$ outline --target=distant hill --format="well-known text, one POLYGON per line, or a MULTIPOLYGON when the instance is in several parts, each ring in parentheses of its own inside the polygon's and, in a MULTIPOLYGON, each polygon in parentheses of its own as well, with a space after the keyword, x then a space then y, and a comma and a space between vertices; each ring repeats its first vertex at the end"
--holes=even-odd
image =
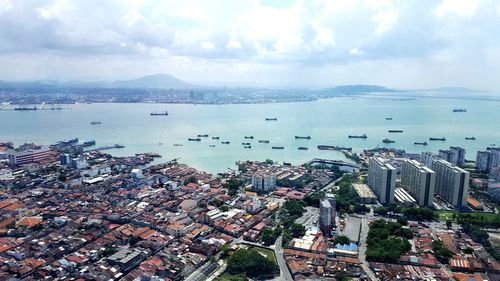
POLYGON ((173 76, 166 74, 154 74, 131 80, 102 81, 94 82, 70 81, 39 80, 37 81, 0 81, 0 88, 12 88, 16 89, 23 88, 27 88, 31 89, 36 88, 104 88, 159 88, 163 89, 178 88, 185 88, 191 85, 173 76))
POLYGON ((331 88, 322 89, 321 92, 324 94, 331 96, 344 95, 348 95, 368 93, 392 92, 398 92, 398 90, 391 89, 386 87, 375 85, 341 85, 343 86, 338 86, 331 88))

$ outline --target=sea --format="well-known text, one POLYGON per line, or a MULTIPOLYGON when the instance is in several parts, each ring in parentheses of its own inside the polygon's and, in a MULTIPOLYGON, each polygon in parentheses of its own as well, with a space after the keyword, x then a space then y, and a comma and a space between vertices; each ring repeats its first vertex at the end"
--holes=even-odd
POLYGON ((484 150, 489 146, 500 146, 500 100, 440 98, 426 97, 407 98, 395 95, 366 95, 353 97, 339 97, 309 102, 284 103, 203 105, 199 104, 109 103, 79 104, 64 105, 62 110, 15 111, 11 105, 0 111, 0 141, 12 141, 16 146, 25 143, 52 144, 58 141, 78 138, 82 141, 95 139, 97 147, 118 144, 122 144, 126 148, 106 150, 112 155, 125 156, 148 152, 158 152, 162 157, 157 162, 165 162, 174 159, 199 169, 214 173, 234 168, 237 160, 260 160, 271 159, 278 162, 289 162, 293 164, 302 164, 314 158, 332 159, 350 161, 339 151, 318 150, 316 145, 332 145, 352 147, 354 152, 360 152, 364 149, 383 147, 403 149, 410 153, 433 152, 453 146, 466 148, 466 159, 474 160, 478 150, 484 150), (151 112, 167 110, 169 116, 150 116, 151 112), (367 134, 367 139, 351 139, 347 135, 360 135, 367 134), (198 134, 205 135, 199 142, 190 142, 187 138, 196 138, 198 134), (429 141, 430 137, 444 137, 447 141, 429 141), (312 139, 296 139, 295 136, 310 136, 312 139), (381 142, 386 138, 396 141, 389 144, 381 142), (465 108, 466 112, 452 112, 456 108, 465 108), (427 146, 415 145, 414 142, 428 142, 427 146), (388 133, 388 130, 403 130, 403 133, 388 133), (283 146, 282 150, 271 149, 272 146, 283 146), (100 121, 101 125, 91 125, 91 121, 100 121), (242 143, 251 143, 251 148, 245 148, 242 143), (269 140, 269 144, 257 142, 258 140, 269 140), (265 118, 277 118, 277 121, 266 121, 265 118), (475 137, 477 140, 465 140, 465 137, 475 137), (310 150, 298 150, 298 147, 308 147, 310 150), (213 140, 211 136, 218 136, 220 140, 213 140), (255 139, 244 139, 252 135, 255 139), (231 144, 220 144, 228 140, 231 144))

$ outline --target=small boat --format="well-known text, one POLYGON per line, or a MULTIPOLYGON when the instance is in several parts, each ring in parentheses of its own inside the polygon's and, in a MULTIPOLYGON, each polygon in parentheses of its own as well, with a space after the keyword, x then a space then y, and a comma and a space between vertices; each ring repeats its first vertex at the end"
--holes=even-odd
POLYGON ((173 146, 177 146, 178 147, 183 146, 183 144, 174 143, 173 146))
POLYGON ((198 134, 197 137, 199 138, 204 137, 208 137, 208 134, 198 134))
POLYGON ((349 135, 348 138, 359 138, 366 139, 367 137, 367 135, 365 134, 361 135, 349 135))
POLYGON ((285 148, 282 146, 273 146, 272 149, 280 149, 280 150, 285 148))
POLYGON ((395 141, 387 138, 386 137, 383 141, 383 143, 395 143, 395 141))
POLYGON ((243 147, 246 149, 251 149, 251 146, 249 145, 243 147))
POLYGON ((98 125, 102 124, 101 121, 91 121, 90 124, 93 125, 98 125))
POLYGON ((476 140, 476 138, 474 137, 465 137, 465 140, 476 140))
POLYGON ((268 143, 271 141, 267 140, 260 140, 257 142, 262 143, 268 143))
POLYGON ((439 138, 434 137, 430 137, 429 140, 432 141, 446 141, 446 138, 443 137, 439 138))
POLYGON ((243 142, 242 145, 247 145, 245 146, 251 145, 251 143, 245 142, 243 142))
POLYGON ((161 141, 160 143, 159 141, 158 145, 162 145, 161 141))
POLYGON ((428 143, 426 142, 414 142, 414 145, 428 145, 428 143))
POLYGON ((312 138, 309 136, 295 136, 295 139, 306 139, 310 140, 312 138))
POLYGON ((230 142, 228 141, 222 141, 221 144, 230 144, 230 142))
POLYGON ((90 141, 85 141, 83 142, 83 146, 87 147, 89 146, 93 146, 97 143, 96 142, 95 140, 88 140, 90 141))
POLYGON ((248 139, 254 139, 254 137, 252 136, 246 136, 243 138, 248 139))
POLYGON ((218 140, 221 138, 217 136, 212 136, 212 139, 214 140, 218 140))
POLYGON ((467 112, 467 109, 463 108, 456 108, 452 110, 454 111, 452 112, 467 112))
POLYGON ((298 147, 298 150, 309 150, 309 147, 298 147))
POLYGON ((389 133, 403 133, 403 130, 388 130, 389 133))
POLYGON ((215 145, 209 145, 209 147, 215 147, 215 145))
POLYGON ((198 137, 199 138, 188 138, 188 141, 198 141, 198 142, 202 140, 198 137))
POLYGON ((156 112, 151 112, 150 115, 153 116, 168 116, 168 112, 166 111, 160 111, 162 112, 154 111, 156 112))
POLYGON ((394 118, 390 117, 388 117, 384 119, 388 120, 392 120, 394 118))
POLYGON ((265 121, 277 121, 277 118, 273 117, 274 118, 265 118, 265 121))

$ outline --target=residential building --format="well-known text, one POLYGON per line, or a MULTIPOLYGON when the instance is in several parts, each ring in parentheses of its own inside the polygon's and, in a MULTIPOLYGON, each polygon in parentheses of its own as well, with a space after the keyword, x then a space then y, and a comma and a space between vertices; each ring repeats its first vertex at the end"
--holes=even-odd
POLYGON ((466 199, 468 195, 468 191, 469 179, 470 175, 467 171, 444 160, 438 160, 433 162, 432 169, 436 174, 436 181, 435 192, 440 195, 443 199, 447 201, 454 206, 459 207, 466 206, 466 199))
POLYGON ((331 193, 327 193, 326 195, 325 193, 325 200, 326 198, 329 202, 332 208, 331 219, 331 224, 334 225, 335 225, 336 219, 336 199, 335 195, 331 193))
POLYGON ((61 165, 70 165, 71 163, 71 158, 69 154, 65 153, 60 155, 59 160, 61 165))
POLYGON ((436 155, 431 152, 427 151, 421 153, 421 157, 420 162, 424 164, 425 166, 430 167, 432 166, 432 162, 435 160, 439 159, 439 156, 436 155))
POLYGON ((379 157, 372 157, 369 159, 368 172, 368 185, 374 192, 377 196, 378 200, 383 204, 390 204, 394 203, 395 177, 396 179, 396 168, 391 165, 392 164, 385 163, 383 159, 379 157))
POLYGON ((257 172, 253 174, 252 179, 252 186, 255 190, 259 191, 266 192, 272 191, 276 189, 276 177, 274 174, 265 172, 257 172))
POLYGON ((453 154, 450 150, 439 150, 438 152, 438 156, 439 158, 449 162, 451 163, 453 154))
POLYGON ((324 235, 329 236, 331 232, 332 222, 332 217, 333 209, 328 199, 323 199, 320 203, 320 207, 319 222, 320 228, 324 235))
POLYGON ((420 206, 432 207, 435 187, 435 181, 436 175, 434 171, 415 160, 408 160, 403 163, 401 175, 401 185, 412 197, 416 199, 417 204, 420 206))
POLYGON ((487 151, 478 151, 476 157, 476 167, 479 171, 486 172, 490 170, 492 162, 492 155, 491 151, 485 150, 487 151))

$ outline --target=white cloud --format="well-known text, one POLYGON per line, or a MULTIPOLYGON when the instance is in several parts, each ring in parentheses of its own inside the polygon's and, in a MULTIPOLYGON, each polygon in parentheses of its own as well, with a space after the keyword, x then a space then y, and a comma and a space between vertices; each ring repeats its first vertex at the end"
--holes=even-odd
POLYGON ((381 11, 374 14, 372 18, 373 20, 377 25, 375 31, 377 35, 381 35, 387 32, 393 28, 397 23, 399 18, 399 16, 398 11, 390 9, 392 10, 381 11))
POLYGON ((242 47, 242 46, 239 40, 233 39, 231 39, 227 42, 226 47, 229 48, 233 48, 238 49, 242 47))
POLYGON ((455 18, 470 18, 475 14, 478 3, 478 0, 443 0, 437 7, 434 12, 437 17, 441 19, 446 17, 455 18))
POLYGON ((350 50, 349 53, 350 55, 354 55, 354 56, 363 54, 364 53, 356 48, 354 48, 350 50))
POLYGON ((12 9, 12 5, 10 1, 11 0, 0 0, 0 14, 4 13, 2 12, 7 12, 12 9))
POLYGON ((215 49, 215 45, 211 42, 210 41, 206 41, 201 44, 201 48, 208 50, 213 49, 215 49))

